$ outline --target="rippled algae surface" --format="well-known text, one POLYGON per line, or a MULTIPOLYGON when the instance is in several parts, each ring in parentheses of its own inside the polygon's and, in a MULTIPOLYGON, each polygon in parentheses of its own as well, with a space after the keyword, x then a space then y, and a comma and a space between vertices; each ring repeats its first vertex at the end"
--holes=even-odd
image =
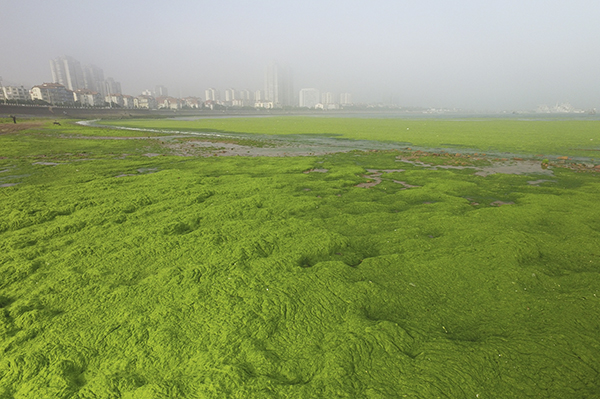
POLYGON ((58 140, 45 131, 0 137, 0 179, 18 184, 0 189, 0 398, 524 398, 595 398, 599 396, 600 322, 600 184, 598 174, 558 170, 532 186, 540 176, 496 174, 478 177, 469 169, 431 169, 398 161, 396 152, 353 152, 313 157, 263 158, 237 157, 142 157, 143 152, 160 152, 158 140, 58 140), (381 183, 369 188, 355 186, 368 181, 367 170, 378 171, 381 183))

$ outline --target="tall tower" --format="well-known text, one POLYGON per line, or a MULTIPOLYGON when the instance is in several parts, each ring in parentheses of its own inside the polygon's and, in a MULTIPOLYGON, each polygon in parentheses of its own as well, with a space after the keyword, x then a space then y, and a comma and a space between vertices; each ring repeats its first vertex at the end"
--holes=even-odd
POLYGON ((55 59, 50 60, 50 64, 53 82, 61 84, 70 90, 85 89, 84 77, 82 68, 79 62, 71 57, 67 56, 62 56, 55 59))
POLYGON ((220 100, 220 98, 219 91, 214 88, 208 88, 210 89, 206 89, 205 92, 206 101, 211 101, 215 102, 220 100))
POLYGON ((293 93, 292 73, 290 68, 286 66, 282 67, 275 63, 273 63, 266 68, 265 73, 265 99, 268 101, 272 101, 275 107, 295 106, 295 99, 293 93))
POLYGON ((83 65, 83 70, 84 88, 100 93, 104 96, 109 93, 104 93, 104 74, 102 69, 96 66, 92 65, 83 65))
POLYGON ((155 85, 155 97, 167 97, 168 95, 168 90, 165 86, 161 85, 157 85, 156 87, 155 85))

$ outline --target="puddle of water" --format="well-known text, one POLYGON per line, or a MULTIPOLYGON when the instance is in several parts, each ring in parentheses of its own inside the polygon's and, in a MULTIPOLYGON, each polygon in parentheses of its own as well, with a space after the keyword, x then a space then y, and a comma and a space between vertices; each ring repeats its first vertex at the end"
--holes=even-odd
POLYGON ((0 187, 4 188, 5 187, 9 187, 14 186, 21 183, 6 183, 4 184, 0 184, 0 187))
POLYGON ((33 165, 37 165, 50 166, 54 166, 59 165, 58 163, 50 162, 35 162, 31 164, 33 165))
POLYGON ((495 162, 490 166, 465 166, 443 165, 435 165, 427 164, 423 162, 404 159, 397 159, 397 162, 403 162, 433 170, 444 169, 456 169, 458 170, 471 169, 475 171, 475 175, 483 177, 494 174, 536 174, 553 175, 553 170, 543 168, 540 162, 536 161, 529 161, 523 160, 507 162, 503 161, 499 162, 495 162))
POLYGON ((328 171, 328 169, 312 169, 310 170, 302 172, 306 174, 314 172, 319 173, 327 173, 328 171))

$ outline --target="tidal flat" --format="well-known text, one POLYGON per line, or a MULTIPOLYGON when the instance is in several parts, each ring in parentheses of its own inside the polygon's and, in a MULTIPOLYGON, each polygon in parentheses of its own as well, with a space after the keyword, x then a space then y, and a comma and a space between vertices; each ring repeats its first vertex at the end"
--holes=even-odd
POLYGON ((129 131, 40 120, 22 130, 0 124, 0 398, 527 398, 597 398, 600 394, 600 175, 594 155, 600 144, 600 121, 486 121, 468 126, 459 121, 400 121, 370 119, 352 124, 349 119, 282 117, 191 121, 101 121, 153 131, 129 131), (328 140, 356 140, 361 148, 319 151, 312 137, 325 135, 328 140), (418 133, 419 126, 432 123, 436 128, 418 133), (287 134, 291 142, 268 136, 287 134), (205 137, 186 133, 220 133, 205 137))

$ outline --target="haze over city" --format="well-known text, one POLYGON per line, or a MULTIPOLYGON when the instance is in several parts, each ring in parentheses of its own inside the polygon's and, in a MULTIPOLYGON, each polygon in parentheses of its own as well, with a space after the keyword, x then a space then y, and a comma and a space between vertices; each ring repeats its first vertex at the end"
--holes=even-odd
POLYGON ((53 81, 48 60, 67 54, 83 63, 97 65, 121 84, 124 93, 136 95, 159 84, 168 87, 170 96, 203 96, 207 88, 263 89, 266 65, 275 62, 292 67, 295 91, 313 86, 324 92, 351 93, 355 102, 386 102, 406 106, 438 107, 489 110, 534 109, 543 104, 570 102, 574 107, 584 109, 600 108, 600 24, 600 3, 593 1, 476 1, 378 1, 374 2, 342 1, 292 3, 271 1, 248 2, 240 1, 213 2, 199 1, 52 1, 29 0, 2 4, 4 38, 1 45, 0 74, 5 84, 30 86, 53 81))

